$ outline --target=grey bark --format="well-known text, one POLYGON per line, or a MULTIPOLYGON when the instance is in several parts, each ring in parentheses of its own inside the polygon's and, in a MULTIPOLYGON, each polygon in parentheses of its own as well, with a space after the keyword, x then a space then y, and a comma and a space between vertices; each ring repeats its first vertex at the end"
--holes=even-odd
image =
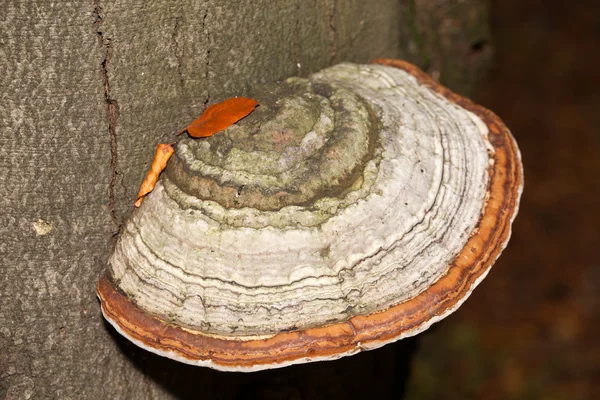
POLYGON ((161 398, 184 397, 197 391, 204 397, 234 398, 239 392, 228 375, 181 365, 155 357, 120 339, 102 320, 94 290, 122 222, 132 208, 132 203, 157 143, 171 140, 173 134, 199 115, 207 104, 244 93, 257 84, 310 73, 340 61, 364 62, 377 57, 402 57, 421 64, 457 90, 469 90, 489 60, 489 49, 481 47, 487 40, 486 0, 383 0, 367 4, 357 0, 216 1, 94 1, 57 2, 6 0, 0 6, 0 295, 0 399, 43 398, 79 399, 96 398, 161 398))

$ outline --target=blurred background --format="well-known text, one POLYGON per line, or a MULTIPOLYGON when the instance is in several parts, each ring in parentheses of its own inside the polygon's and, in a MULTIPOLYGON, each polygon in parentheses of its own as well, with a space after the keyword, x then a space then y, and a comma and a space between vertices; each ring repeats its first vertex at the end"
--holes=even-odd
POLYGON ((480 45, 493 47, 494 57, 491 71, 474 96, 475 101, 495 111, 511 129, 521 149, 525 171, 525 188, 509 245, 486 278, 460 310, 421 336, 414 355, 405 398, 410 400, 443 399, 600 399, 600 127, 596 121, 600 114, 600 2, 596 0, 562 1, 506 1, 494 0, 491 8, 492 42, 480 45))

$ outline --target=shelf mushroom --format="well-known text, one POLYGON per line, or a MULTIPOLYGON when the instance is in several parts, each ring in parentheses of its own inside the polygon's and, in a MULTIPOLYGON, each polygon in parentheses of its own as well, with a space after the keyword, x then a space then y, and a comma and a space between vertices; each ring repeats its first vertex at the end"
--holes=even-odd
POLYGON ((519 150, 507 127, 491 112, 439 85, 416 67, 404 61, 383 59, 367 65, 344 63, 323 70, 305 79, 293 77, 275 86, 267 86, 251 94, 261 104, 250 116, 208 139, 183 138, 156 187, 126 223, 97 290, 103 314, 117 331, 142 348, 180 362, 229 371, 253 371, 340 357, 375 348, 418 333, 456 310, 483 278, 506 245, 524 182, 519 150))

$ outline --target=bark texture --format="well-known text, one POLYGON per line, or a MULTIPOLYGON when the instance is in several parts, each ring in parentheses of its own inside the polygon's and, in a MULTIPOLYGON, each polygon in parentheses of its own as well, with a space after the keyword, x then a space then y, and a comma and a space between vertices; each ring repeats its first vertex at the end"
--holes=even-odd
MULTIPOLYGON (((122 1, 28 2, 16 0, 4 2, 0 16, 0 259, 0 398, 16 399, 41 398, 174 398, 200 393, 205 397, 234 398, 263 380, 265 385, 286 386, 277 396, 311 396, 325 370, 332 375, 343 373, 344 367, 304 373, 308 367, 296 367, 296 378, 286 387, 289 378, 266 374, 243 377, 180 365, 143 352, 120 338, 103 322, 93 290, 124 219, 128 214, 157 142, 164 142, 211 103, 248 92, 255 85, 295 75, 304 76, 340 61, 365 62, 376 57, 395 57, 411 59, 439 75, 446 84, 464 93, 484 68, 488 58, 486 0, 383 0, 367 5, 359 0, 231 1, 122 1), (304 381, 315 383, 308 390, 304 381)), ((392 366, 389 356, 360 355, 367 373, 378 365, 392 366)), ((344 388, 325 383, 319 394, 346 393, 344 388)))

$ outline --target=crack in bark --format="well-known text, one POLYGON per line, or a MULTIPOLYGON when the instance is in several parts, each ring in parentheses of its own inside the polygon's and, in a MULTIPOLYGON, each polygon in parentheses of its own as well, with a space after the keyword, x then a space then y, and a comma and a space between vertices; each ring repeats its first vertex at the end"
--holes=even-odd
POLYGON ((180 86, 183 92, 184 87, 183 68, 182 62, 183 60, 183 50, 180 45, 179 40, 178 40, 182 23, 182 18, 180 15, 176 17, 174 26, 173 31, 172 39, 175 56, 177 63, 177 69, 179 81, 180 86))
POLYGON ((295 58, 297 70, 297 76, 302 76, 302 67, 300 53, 301 40, 299 36, 300 36, 300 7, 302 0, 297 0, 295 8, 296 14, 296 18, 294 30, 294 38, 296 39, 294 44, 295 50, 295 58))
POLYGON ((330 56, 329 65, 333 65, 335 57, 337 53, 337 30, 335 22, 336 13, 337 9, 337 0, 333 0, 331 13, 329 15, 329 27, 330 35, 329 33, 330 39, 330 56))
POLYGON ((202 31, 206 34, 207 42, 208 42, 206 54, 206 62, 205 66, 206 70, 205 75, 205 79, 207 90, 207 97, 203 103, 206 109, 206 107, 210 100, 210 92, 209 77, 210 66, 211 44, 212 46, 211 40, 211 36, 209 31, 207 28, 206 21, 208 16, 209 8, 209 3, 210 2, 206 1, 206 7, 204 15, 202 21, 202 31))
POLYGON ((117 100, 111 96, 108 72, 108 65, 112 57, 113 48, 112 50, 111 38, 105 37, 101 28, 103 21, 102 8, 100 4, 100 0, 96 0, 94 4, 93 15, 94 20, 93 24, 103 56, 100 65, 100 70, 102 82, 104 90, 104 96, 110 141, 111 161, 111 176, 109 186, 109 200, 108 207, 112 222, 116 228, 113 236, 117 235, 120 229, 121 224, 117 216, 115 207, 116 203, 116 186, 119 174, 118 169, 117 144, 117 127, 119 115, 119 106, 117 100))

